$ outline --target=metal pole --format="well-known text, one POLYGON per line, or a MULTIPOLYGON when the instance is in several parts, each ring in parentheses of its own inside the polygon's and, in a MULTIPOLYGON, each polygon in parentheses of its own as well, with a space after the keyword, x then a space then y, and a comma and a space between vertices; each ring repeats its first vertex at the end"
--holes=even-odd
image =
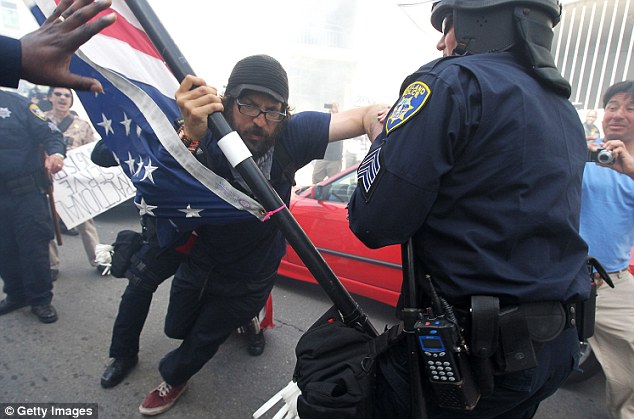
MULTIPOLYGON (((277 193, 271 186, 252 158, 248 157, 234 166, 254 193, 255 197, 267 211, 277 211, 270 217, 282 232, 289 243, 297 253, 311 273, 341 313, 346 324, 358 324, 377 337, 378 333, 358 304, 348 292, 308 238, 277 193)), ((165 61, 167 65, 179 82, 183 80, 187 74, 195 75, 193 70, 176 45, 146 0, 126 0, 127 4, 165 61)), ((221 113, 212 113, 208 119, 209 127, 216 138, 223 139, 233 131, 221 113)), ((246 147, 240 138, 241 147, 246 147)))
POLYGON ((419 307, 418 297, 416 290, 416 270, 413 240, 410 237, 406 243, 401 245, 403 273, 403 298, 404 306, 402 310, 402 314, 407 341, 410 378, 410 387, 411 409, 410 417, 413 419, 427 419, 427 413, 423 389, 422 379, 421 375, 425 367, 421 363, 418 340, 415 334, 415 323, 420 319, 422 311, 419 307))

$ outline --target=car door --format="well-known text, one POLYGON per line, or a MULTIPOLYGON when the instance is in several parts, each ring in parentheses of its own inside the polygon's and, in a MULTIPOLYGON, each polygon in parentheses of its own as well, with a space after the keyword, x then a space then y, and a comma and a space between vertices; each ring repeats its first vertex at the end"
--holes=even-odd
MULTIPOLYGON (((309 194, 293 202, 291 209, 292 213, 324 258, 349 291, 383 301, 395 302, 400 290, 401 279, 400 258, 400 246, 391 246, 379 249, 369 249, 355 237, 349 228, 347 216, 347 205, 356 186, 356 170, 350 169, 315 186, 309 194)), ((295 253, 287 257, 296 258, 295 253)))

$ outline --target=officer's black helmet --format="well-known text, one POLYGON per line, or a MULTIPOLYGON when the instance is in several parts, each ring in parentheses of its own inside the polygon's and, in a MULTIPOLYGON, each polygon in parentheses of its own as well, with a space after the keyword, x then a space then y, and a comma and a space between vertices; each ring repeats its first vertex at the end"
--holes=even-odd
POLYGON ((453 50, 454 55, 474 54, 512 50, 524 65, 531 70, 536 77, 546 85, 564 96, 569 97, 571 90, 569 83, 563 78, 557 69, 550 51, 553 37, 553 27, 559 23, 562 6, 558 0, 440 0, 432 5, 431 23, 437 30, 442 31, 442 25, 445 18, 451 15, 453 19, 454 33, 458 46, 453 50))
POLYGON ((552 29, 560 20, 561 6, 557 0, 441 0, 433 4, 431 22, 435 29, 442 31, 443 19, 453 13, 454 31, 459 47, 457 54, 490 52, 507 50, 517 43, 527 41, 517 32, 520 19, 529 19, 537 23, 539 30, 552 33, 552 29))

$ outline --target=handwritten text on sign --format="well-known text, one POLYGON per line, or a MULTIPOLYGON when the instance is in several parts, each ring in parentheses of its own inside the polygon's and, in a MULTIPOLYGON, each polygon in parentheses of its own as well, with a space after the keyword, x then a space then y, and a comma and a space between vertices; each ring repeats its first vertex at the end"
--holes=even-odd
POLYGON ((67 152, 67 156, 64 162, 64 168, 53 176, 54 184, 54 194, 57 212, 67 227, 71 228, 122 203, 135 195, 135 188, 119 166, 104 168, 94 164, 89 157, 96 143, 90 143, 67 152))

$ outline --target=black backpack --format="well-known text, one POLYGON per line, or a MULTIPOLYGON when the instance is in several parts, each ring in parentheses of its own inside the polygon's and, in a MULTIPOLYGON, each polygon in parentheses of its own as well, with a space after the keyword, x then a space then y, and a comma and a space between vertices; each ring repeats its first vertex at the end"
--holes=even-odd
POLYGON ((118 233, 115 241, 113 244, 113 251, 110 272, 115 278, 124 278, 126 272, 130 266, 132 257, 143 245, 143 237, 140 233, 130 230, 123 230, 118 233))
POLYGON ((374 417, 374 405, 377 365, 376 358, 386 351, 391 343, 400 338, 400 328, 397 324, 376 337, 363 329, 346 325, 337 309, 333 306, 305 332, 299 340, 296 349, 297 360, 293 377, 302 392, 298 399, 297 408, 299 415, 302 419, 370 419, 374 417))

